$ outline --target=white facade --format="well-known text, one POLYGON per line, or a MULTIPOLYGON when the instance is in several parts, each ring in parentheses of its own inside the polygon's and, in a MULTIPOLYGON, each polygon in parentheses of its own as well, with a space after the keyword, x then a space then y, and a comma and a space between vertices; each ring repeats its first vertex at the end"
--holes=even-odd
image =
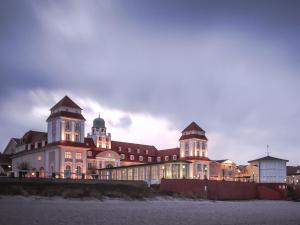
POLYGON ((286 164, 288 160, 281 159, 269 156, 267 156, 262 158, 250 161, 249 160, 250 166, 251 166, 258 168, 255 170, 253 170, 253 180, 258 183, 286 183, 286 179, 287 169, 286 164))

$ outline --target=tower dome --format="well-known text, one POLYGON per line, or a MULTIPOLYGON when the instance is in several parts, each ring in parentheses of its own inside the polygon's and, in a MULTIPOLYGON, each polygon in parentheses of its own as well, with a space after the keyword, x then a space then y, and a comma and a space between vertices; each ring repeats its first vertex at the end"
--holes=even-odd
POLYGON ((93 120, 93 128, 105 128, 105 123, 104 119, 100 118, 100 114, 99 113, 99 117, 93 120))

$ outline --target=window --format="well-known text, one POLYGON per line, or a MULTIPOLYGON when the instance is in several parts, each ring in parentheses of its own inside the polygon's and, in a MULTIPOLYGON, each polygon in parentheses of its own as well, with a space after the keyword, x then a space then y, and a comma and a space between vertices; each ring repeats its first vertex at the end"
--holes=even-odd
POLYGON ((169 161, 169 156, 165 156, 165 161, 169 161))
POLYGON ((56 120, 53 120, 52 123, 52 138, 54 142, 56 139, 56 120))
POLYGON ((82 172, 81 174, 81 167, 79 166, 76 167, 76 172, 77 176, 81 176, 82 172))
POLYGON ((65 130, 69 131, 71 128, 71 126, 70 121, 65 121, 65 130))
POLYGON ((143 161, 143 156, 139 156, 139 161, 143 161))
POLYGON ((118 151, 121 152, 122 151, 122 147, 120 146, 118 146, 118 151))
POLYGON ((76 153, 75 157, 77 158, 75 159, 82 159, 82 153, 76 153))
POLYGON ((197 147, 197 149, 200 149, 200 142, 198 140, 196 145, 197 147))
POLYGON ((148 157, 148 162, 152 162, 152 157, 148 157))
POLYGON ((93 165, 92 167, 92 163, 88 163, 88 168, 89 170, 92 169, 93 165))
POLYGON ((70 141, 70 134, 65 134, 66 139, 65 137, 66 141, 70 141))
POLYGON ((38 157, 39 162, 42 158, 41 156, 38 156, 38 157))
POLYGON ((202 151, 202 156, 205 157, 205 151, 202 151))
POLYGON ((69 165, 67 165, 65 169, 65 177, 67 178, 71 177, 71 166, 69 165))
POLYGON ((148 150, 145 150, 145 153, 148 154, 149 153, 148 150))
POLYGON ((123 154, 121 154, 120 157, 123 161, 125 159, 125 155, 123 154))
POLYGON ((189 150, 189 143, 187 141, 185 144, 185 150, 189 150))
POLYGON ((130 155, 130 160, 134 160, 134 155, 130 155))
POLYGON ((71 152, 65 152, 65 158, 67 159, 71 159, 72 157, 71 152))
POLYGON ((131 151, 131 148, 128 148, 128 153, 132 152, 131 151))
POLYGON ((202 149, 206 149, 206 143, 204 142, 202 142, 202 149))
POLYGON ((201 170, 201 164, 197 164, 197 171, 200 172, 201 170))
POLYGON ((80 131, 80 125, 77 121, 75 124, 75 131, 78 132, 80 131))
POLYGON ((140 149, 137 149, 137 153, 140 154, 140 149))
POLYGON ((79 142, 79 135, 77 134, 75 134, 75 141, 78 142, 79 142))
POLYGON ((197 156, 200 156, 200 151, 197 151, 197 156))
POLYGON ((157 157, 157 162, 160 162, 161 161, 161 157, 157 157))
POLYGON ((177 155, 173 155, 173 160, 177 160, 177 155))

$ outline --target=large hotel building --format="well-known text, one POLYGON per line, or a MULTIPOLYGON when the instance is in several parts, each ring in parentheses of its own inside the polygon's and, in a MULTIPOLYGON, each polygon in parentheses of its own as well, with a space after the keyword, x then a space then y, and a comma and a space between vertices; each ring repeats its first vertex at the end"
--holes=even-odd
POLYGON ((50 109, 50 114, 46 121, 47 123, 47 132, 27 131, 22 138, 12 138, 4 152, 12 156, 12 170, 16 176, 22 175, 22 171, 26 171, 27 176, 71 178, 86 178, 103 179, 126 180, 143 180, 149 183, 159 183, 161 178, 180 178, 209 179, 209 166, 210 162, 208 155, 207 138, 203 129, 193 122, 184 129, 179 137, 179 147, 175 148, 158 150, 155 146, 142 144, 115 141, 107 130, 105 122, 100 116, 93 121, 93 125, 89 134, 85 137, 85 119, 79 106, 67 96, 66 96, 50 109))

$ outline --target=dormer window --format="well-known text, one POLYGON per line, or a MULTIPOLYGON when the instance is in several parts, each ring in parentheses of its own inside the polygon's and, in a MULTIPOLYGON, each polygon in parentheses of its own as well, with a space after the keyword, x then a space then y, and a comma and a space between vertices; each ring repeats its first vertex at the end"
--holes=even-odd
POLYGON ((125 154, 121 154, 120 156, 121 160, 124 160, 125 158, 125 154))

